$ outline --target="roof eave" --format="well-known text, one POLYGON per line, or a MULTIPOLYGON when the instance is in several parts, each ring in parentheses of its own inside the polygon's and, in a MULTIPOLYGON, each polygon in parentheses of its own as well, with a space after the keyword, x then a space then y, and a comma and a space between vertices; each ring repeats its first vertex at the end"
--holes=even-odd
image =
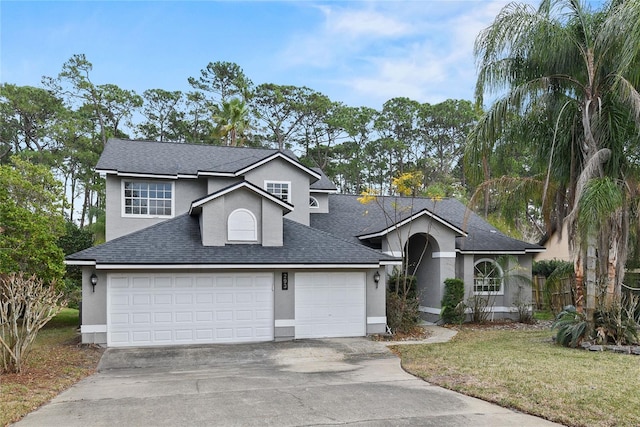
POLYGON ((516 250, 470 250, 456 249, 456 252, 465 255, 469 254, 470 255, 474 254, 483 255, 523 255, 531 253, 540 253, 545 251, 545 249, 539 250, 541 249, 528 248, 530 249, 516 250))
POLYGON ((281 152, 276 152, 271 155, 264 158, 252 164, 241 169, 236 171, 235 174, 237 176, 241 175, 273 160, 277 158, 280 158, 288 162, 309 174, 317 180, 321 179, 321 175, 297 161, 293 159, 281 152))
POLYGON ((336 189, 332 190, 324 189, 316 189, 310 188, 310 193, 320 193, 333 194, 337 194, 338 192, 338 190, 336 189))
POLYGON ((193 215, 195 213, 199 213, 199 208, 203 205, 217 198, 242 188, 246 188, 267 199, 277 204, 289 213, 294 210, 294 206, 276 197, 264 190, 246 181, 242 181, 220 190, 196 201, 192 202, 189 211, 189 215, 193 215))
POLYGON ((448 222, 436 215, 425 209, 422 210, 403 220, 388 227, 387 228, 374 233, 365 234, 357 236, 359 240, 365 240, 373 238, 380 237, 384 236, 393 231, 424 215, 428 216, 459 234, 460 235, 456 237, 467 237, 468 233, 448 222))
POLYGON ((289 268, 294 269, 303 269, 307 268, 322 269, 340 269, 369 268, 376 268, 387 265, 399 265, 401 261, 379 261, 377 262, 353 263, 274 263, 236 264, 227 263, 215 264, 200 264, 196 263, 184 264, 176 264, 154 263, 143 264, 105 263, 95 262, 92 264, 73 264, 69 263, 68 265, 94 265, 96 270, 146 270, 151 269, 164 270, 177 269, 175 270, 192 269, 283 269, 289 268))

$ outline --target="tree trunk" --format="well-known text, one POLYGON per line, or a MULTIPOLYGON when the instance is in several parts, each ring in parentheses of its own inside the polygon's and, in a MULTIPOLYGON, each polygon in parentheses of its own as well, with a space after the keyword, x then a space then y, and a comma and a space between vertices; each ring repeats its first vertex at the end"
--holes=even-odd
MULTIPOLYGON (((489 188, 484 188, 484 216, 485 220, 488 217, 490 193, 489 188)), ((485 182, 488 182, 490 178, 489 166, 487 156, 483 154, 482 162, 484 177, 485 182)))
POLYGON ((582 249, 577 249, 578 252, 574 258, 575 285, 575 289, 576 293, 575 298, 575 303, 576 309, 579 313, 583 313, 584 309, 584 277, 582 249))
POLYGON ((596 291, 597 269, 597 255, 595 238, 591 235, 588 239, 588 245, 586 251, 585 279, 586 295, 586 319, 591 323, 593 322, 596 305, 596 291))
POLYGON ((89 201, 89 191, 88 186, 85 185, 84 191, 84 195, 83 206, 80 221, 80 228, 83 228, 85 224, 85 219, 87 214, 89 201))

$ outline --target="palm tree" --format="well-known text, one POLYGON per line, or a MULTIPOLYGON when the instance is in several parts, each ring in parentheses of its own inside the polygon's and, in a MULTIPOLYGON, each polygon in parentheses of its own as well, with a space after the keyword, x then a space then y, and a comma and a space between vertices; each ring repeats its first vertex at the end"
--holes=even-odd
MULTIPOLYGON (((637 228, 638 183, 640 115, 640 0, 611 0, 599 9, 591 9, 587 2, 578 0, 542 0, 538 9, 526 4, 512 3, 503 8, 491 26, 481 32, 476 41, 475 52, 479 67, 476 96, 480 106, 485 95, 496 96, 495 101, 470 136, 466 164, 486 180, 488 175, 486 158, 492 150, 504 145, 535 144, 533 172, 540 172, 536 179, 541 212, 548 223, 566 221, 576 277, 577 305, 579 310, 586 308, 588 318, 592 319, 598 288, 611 297, 620 294, 631 228, 637 228), (518 137, 512 139, 516 125, 518 137)), ((519 194, 532 199, 530 194, 519 194)))
POLYGON ((222 102, 222 109, 215 114, 213 118, 217 125, 216 129, 216 133, 227 141, 228 145, 233 146, 242 145, 242 135, 249 127, 249 110, 245 102, 237 98, 232 98, 231 100, 222 102))

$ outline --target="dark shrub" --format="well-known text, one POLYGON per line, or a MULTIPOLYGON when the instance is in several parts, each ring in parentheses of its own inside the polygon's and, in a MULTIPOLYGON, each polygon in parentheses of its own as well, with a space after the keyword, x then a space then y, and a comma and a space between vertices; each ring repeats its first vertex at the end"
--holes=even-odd
POLYGON ((444 323, 463 323, 465 316, 465 304, 463 303, 464 293, 464 283, 461 279, 453 278, 449 278, 444 281, 445 288, 443 298, 441 301, 441 318, 444 323))

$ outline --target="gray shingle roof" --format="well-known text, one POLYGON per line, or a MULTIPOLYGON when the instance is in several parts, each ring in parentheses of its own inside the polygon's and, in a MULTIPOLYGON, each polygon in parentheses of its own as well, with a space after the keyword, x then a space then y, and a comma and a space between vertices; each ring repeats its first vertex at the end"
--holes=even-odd
POLYGON ((520 241, 509 237, 500 232, 477 215, 468 209, 460 202, 451 198, 446 198, 438 201, 428 198, 379 197, 377 202, 363 204, 358 201, 359 196, 331 194, 329 198, 330 213, 315 213, 311 215, 311 226, 339 236, 349 238, 354 242, 359 241, 358 236, 373 234, 383 231, 393 224, 420 212, 426 210, 436 215, 443 223, 466 232, 466 237, 461 236, 456 238, 456 248, 462 251, 479 252, 512 252, 535 251, 544 249, 540 246, 520 241))
POLYGON ((294 264, 307 265, 330 264, 344 265, 353 264, 377 264, 382 261, 394 261, 394 258, 359 244, 350 243, 322 231, 313 229, 285 218, 283 225, 283 247, 265 247, 254 244, 238 244, 215 247, 202 245, 198 217, 186 215, 182 215, 177 217, 65 257, 69 261, 95 261, 99 264, 157 265, 162 264, 219 264, 240 266, 250 264, 294 264))
POLYGON ((317 181, 313 183, 310 187, 311 190, 328 191, 337 191, 337 187, 333 183, 320 168, 310 168, 319 174, 320 174, 321 178, 317 181))
MULTIPOLYGON (((123 173, 129 173, 176 176, 181 175, 196 175, 200 172, 231 174, 253 165, 280 151, 273 149, 219 146, 117 139, 109 139, 97 164, 96 169, 104 171, 117 171, 123 173)), ((292 152, 288 151, 280 153, 298 162, 292 152)), ((302 168, 310 169, 300 164, 302 168)))

